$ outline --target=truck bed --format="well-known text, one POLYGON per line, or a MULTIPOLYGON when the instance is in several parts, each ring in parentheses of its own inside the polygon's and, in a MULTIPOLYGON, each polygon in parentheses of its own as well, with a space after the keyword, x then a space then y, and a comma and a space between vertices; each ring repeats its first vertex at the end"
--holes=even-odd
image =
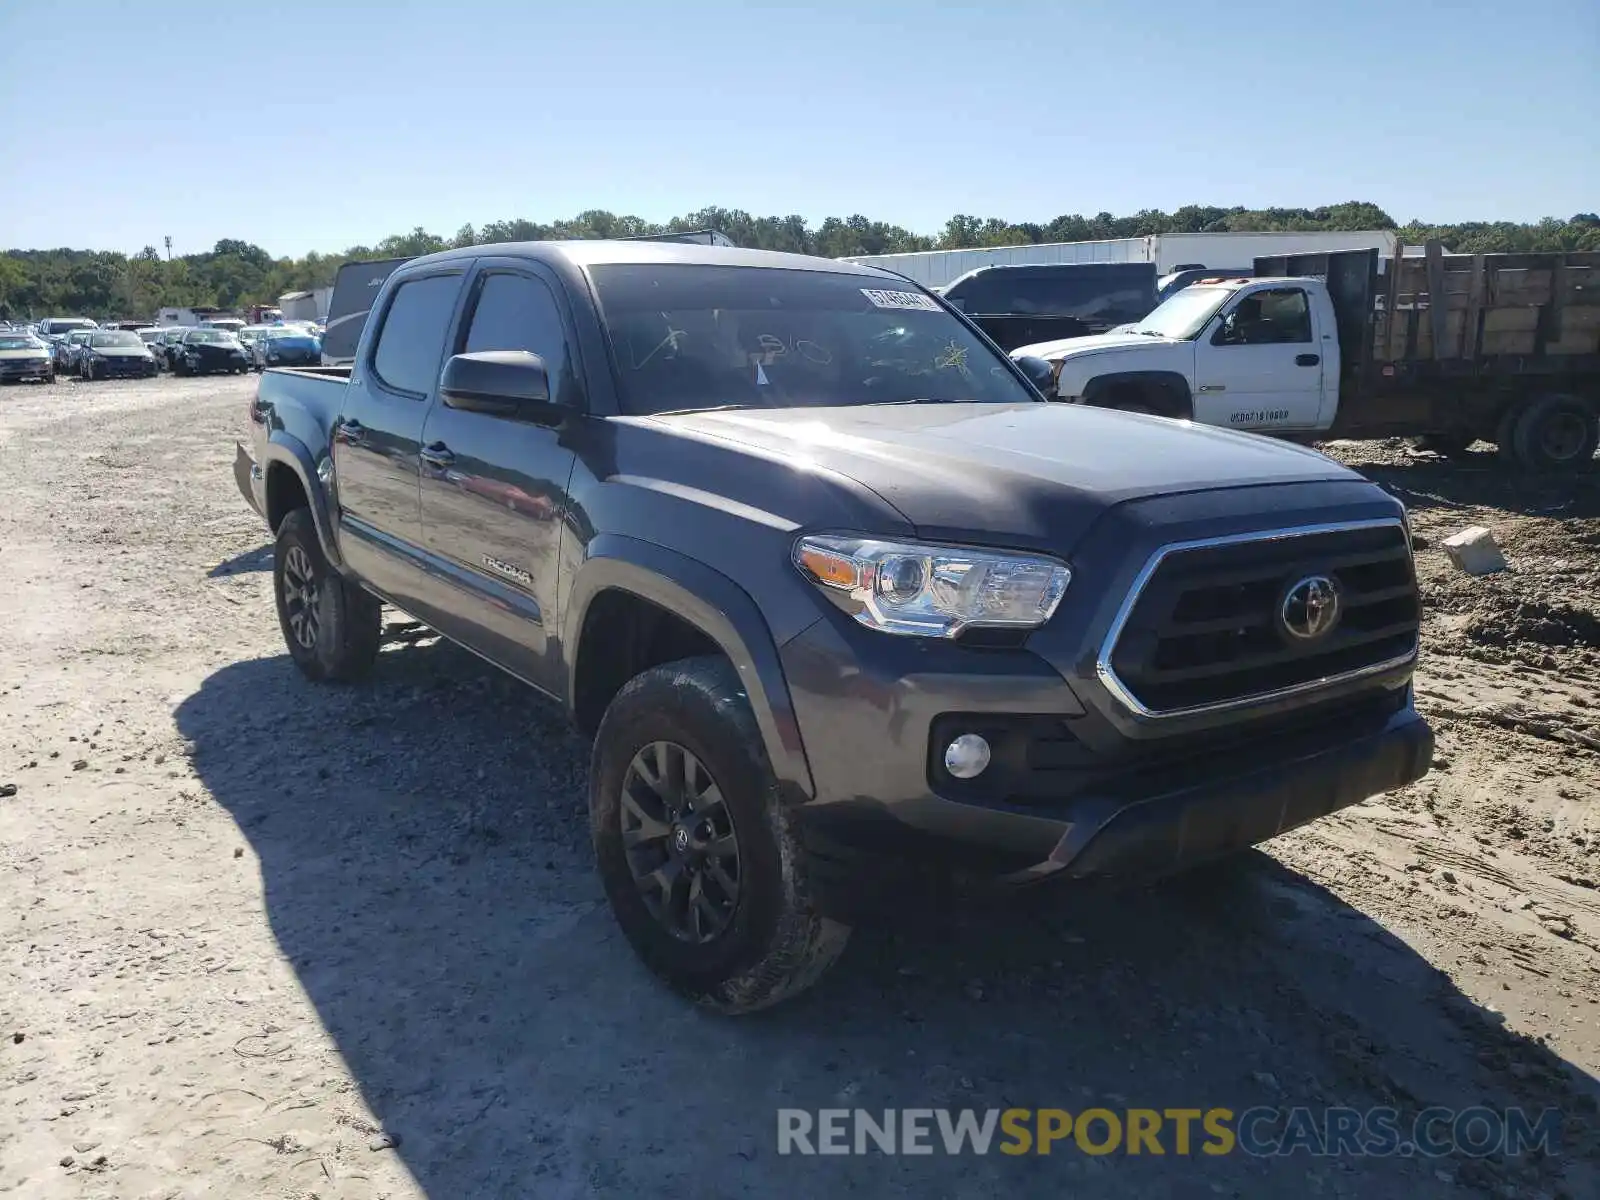
POLYGON ((1374 321, 1373 358, 1379 362, 1463 361, 1600 356, 1600 253, 1444 254, 1434 244, 1425 258, 1396 259, 1381 289, 1374 321))
POLYGON ((1363 378, 1373 368, 1388 376, 1396 366, 1410 376, 1429 374, 1429 365, 1437 364, 1442 374, 1568 374, 1600 371, 1600 252, 1448 255, 1433 241, 1423 257, 1404 257, 1401 243, 1380 277, 1377 250, 1256 258, 1256 276, 1315 276, 1326 281, 1336 309, 1345 374, 1363 378))

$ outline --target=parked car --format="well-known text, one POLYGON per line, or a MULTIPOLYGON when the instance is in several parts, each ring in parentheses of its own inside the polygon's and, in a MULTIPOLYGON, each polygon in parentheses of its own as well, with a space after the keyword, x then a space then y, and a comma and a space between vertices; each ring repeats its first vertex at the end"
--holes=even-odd
POLYGON ((274 366, 319 365, 321 361, 321 341, 304 329, 286 326, 273 326, 260 331, 251 346, 256 370, 262 370, 274 366))
POLYGON ((59 373, 74 374, 78 371, 78 356, 83 346, 91 335, 99 330, 97 326, 92 328, 79 328, 69 331, 53 344, 55 368, 59 373))
POLYGON ((50 383, 55 383, 56 373, 49 344, 31 331, 16 329, 0 332, 0 383, 34 380, 50 383))
POLYGON ((256 344, 264 330, 270 327, 264 325, 247 325, 235 334, 250 356, 253 365, 260 369, 256 349, 256 344))
POLYGON ((198 328, 185 331, 180 339, 169 350, 169 359, 173 372, 178 375, 187 376, 220 372, 233 373, 246 373, 250 368, 250 358, 244 347, 232 333, 215 328, 198 328))
POLYGON ((1241 849, 1425 774, 1433 737, 1411 700, 1421 612, 1404 507, 1379 486, 1308 448, 1169 421, 1043 401, 1049 363, 1010 361, 937 297, 890 272, 808 257, 698 246, 598 241, 475 246, 406 262, 377 289, 348 371, 275 369, 261 376, 234 478, 273 533, 276 616, 291 659, 310 680, 353 679, 375 662, 384 599, 562 703, 594 742, 587 804, 599 874, 619 926, 645 964, 691 998, 727 1013, 763 1007, 811 985, 841 951, 858 904, 893 900, 907 859, 959 860, 1007 884, 1158 875, 1241 849))
POLYGON ((158 330, 156 336, 151 343, 152 352, 156 359, 160 370, 171 370, 173 365, 172 360, 173 350, 181 341, 184 335, 190 331, 190 327, 166 327, 158 330))
POLYGON ((158 368, 153 355, 138 334, 128 331, 101 331, 90 332, 77 354, 78 375, 84 380, 91 381, 113 378, 150 378, 156 376, 158 368))
POLYGON ((41 321, 38 327, 40 334, 47 336, 63 336, 76 330, 94 329, 99 327, 97 322, 89 318, 75 317, 50 317, 41 321))

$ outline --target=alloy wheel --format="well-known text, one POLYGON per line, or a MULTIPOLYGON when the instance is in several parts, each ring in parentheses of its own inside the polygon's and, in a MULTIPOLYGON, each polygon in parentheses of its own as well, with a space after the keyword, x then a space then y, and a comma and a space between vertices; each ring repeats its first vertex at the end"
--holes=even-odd
POLYGON ((731 812, 711 773, 692 753, 677 743, 658 741, 647 744, 634 756, 622 781, 621 836, 628 867, 645 906, 670 934, 679 940, 700 944, 712 942, 727 929, 737 909, 741 880, 739 848, 731 812))
POLYGON ((320 586, 312 563, 305 549, 298 545, 292 545, 286 552, 281 586, 287 622, 297 643, 306 650, 315 649, 320 631, 320 586))

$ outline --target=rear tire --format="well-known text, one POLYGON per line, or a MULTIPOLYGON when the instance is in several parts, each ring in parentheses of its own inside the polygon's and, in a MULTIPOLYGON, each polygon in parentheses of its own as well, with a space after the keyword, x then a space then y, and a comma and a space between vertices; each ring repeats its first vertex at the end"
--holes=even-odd
POLYGON ((628 682, 608 706, 595 739, 590 776, 591 828, 599 872, 618 924, 643 963, 682 995, 724 1014, 738 1014, 770 1006, 811 986, 844 949, 850 928, 817 913, 811 903, 809 864, 766 758, 758 728, 736 670, 721 657, 697 657, 651 668, 628 682))
POLYGON ((1600 419, 1592 406, 1576 395, 1551 394, 1538 397, 1518 414, 1511 431, 1514 460, 1525 469, 1544 472, 1571 471, 1591 465, 1600 442, 1600 419))
POLYGON ((279 526, 274 553, 274 591, 280 626, 289 654, 303 674, 314 681, 351 681, 369 672, 377 655, 381 637, 381 603, 356 583, 338 574, 326 559, 309 509, 301 508, 290 512, 279 526))

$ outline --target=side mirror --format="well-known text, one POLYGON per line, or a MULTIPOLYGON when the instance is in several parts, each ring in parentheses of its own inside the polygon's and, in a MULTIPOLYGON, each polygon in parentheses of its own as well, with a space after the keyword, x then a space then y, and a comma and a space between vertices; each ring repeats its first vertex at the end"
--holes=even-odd
POLYGON ((1022 355, 1012 359, 1035 387, 1048 399, 1053 399, 1056 385, 1053 365, 1045 359, 1031 355, 1022 355))
POLYGON ((455 409, 541 424, 558 424, 567 410, 551 400, 548 376, 543 359, 529 351, 484 351, 451 356, 441 372, 439 391, 444 405, 455 409))

